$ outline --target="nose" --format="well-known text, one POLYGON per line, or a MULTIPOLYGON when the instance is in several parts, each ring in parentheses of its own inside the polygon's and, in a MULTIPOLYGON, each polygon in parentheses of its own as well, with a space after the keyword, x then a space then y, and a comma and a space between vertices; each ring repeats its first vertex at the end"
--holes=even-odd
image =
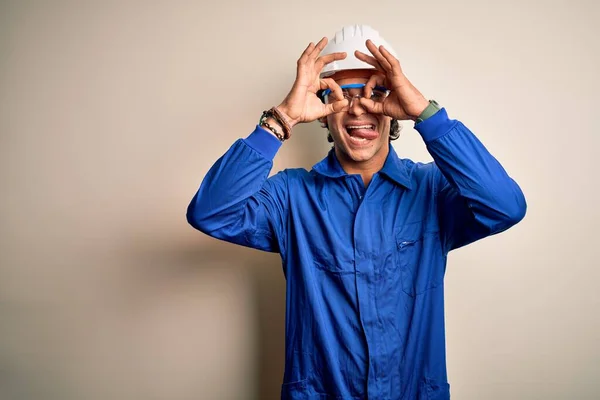
POLYGON ((357 94, 351 97, 349 106, 348 113, 358 116, 362 115, 366 113, 366 111, 363 107, 360 102, 360 98, 361 96, 357 94))

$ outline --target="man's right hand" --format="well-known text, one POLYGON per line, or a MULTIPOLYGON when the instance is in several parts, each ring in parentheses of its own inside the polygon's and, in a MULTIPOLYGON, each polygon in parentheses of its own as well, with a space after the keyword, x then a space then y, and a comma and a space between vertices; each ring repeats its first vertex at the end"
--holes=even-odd
POLYGON ((348 100, 344 99, 339 85, 331 78, 320 79, 319 75, 324 66, 336 60, 343 60, 347 54, 343 52, 334 53, 318 57, 327 44, 327 38, 323 37, 316 45, 311 42, 302 54, 297 63, 297 73, 295 82, 290 92, 277 108, 287 117, 291 126, 299 123, 310 122, 333 113, 343 111, 348 105, 348 100), (325 105, 317 95, 318 90, 329 89, 336 94, 336 97, 342 100, 325 105))

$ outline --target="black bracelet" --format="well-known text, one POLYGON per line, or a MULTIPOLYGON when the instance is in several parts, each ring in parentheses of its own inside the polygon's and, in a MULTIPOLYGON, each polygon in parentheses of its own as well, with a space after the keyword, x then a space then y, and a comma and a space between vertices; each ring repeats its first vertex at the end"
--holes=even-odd
POLYGON ((273 127, 268 123, 267 124, 266 119, 270 117, 271 118, 275 119, 271 110, 267 110, 269 111, 264 111, 259 121, 259 126, 261 126, 267 129, 273 133, 281 142, 285 142, 285 136, 280 133, 273 127))
POLYGON ((263 122, 259 124, 260 126, 265 128, 272 132, 281 142, 284 142, 284 137, 278 132, 272 126, 266 122, 263 122))

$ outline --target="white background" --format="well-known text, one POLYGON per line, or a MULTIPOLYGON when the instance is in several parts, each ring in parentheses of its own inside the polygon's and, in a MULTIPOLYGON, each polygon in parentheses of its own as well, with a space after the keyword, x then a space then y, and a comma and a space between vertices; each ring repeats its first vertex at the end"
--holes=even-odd
MULTIPOLYGON (((594 399, 600 390, 599 234, 598 117, 600 6, 594 1, 330 1, 131 2, 1 1, 0 6, 0 386, 1 399, 277 399, 283 371, 284 282, 278 256, 221 243, 193 230, 185 221, 186 207, 208 168, 238 138, 249 134, 263 110, 280 102, 293 82, 296 60, 308 43, 333 34, 346 24, 370 23, 394 47, 410 80, 428 97, 436 99, 475 132, 521 186, 529 203, 527 217, 512 230, 451 253, 446 276, 448 369, 453 399, 594 399)), ((315 123, 299 127, 276 157, 274 170, 302 166, 309 168, 329 150, 325 132, 315 123)), ((401 156, 423 161, 431 160, 419 136, 408 123, 395 147, 401 156)))

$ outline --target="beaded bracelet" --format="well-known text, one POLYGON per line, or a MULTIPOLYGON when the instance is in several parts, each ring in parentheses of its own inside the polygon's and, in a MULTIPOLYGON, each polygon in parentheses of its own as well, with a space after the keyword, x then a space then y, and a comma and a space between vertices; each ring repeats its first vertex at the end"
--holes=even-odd
POLYGON ((277 132, 277 130, 265 121, 262 121, 258 124, 261 126, 268 129, 270 131, 282 142, 284 142, 285 139, 281 133, 277 132))
POLYGON ((282 142, 286 140, 285 133, 285 129, 284 132, 284 136, 280 133, 272 126, 266 122, 267 117, 268 118, 272 118, 281 125, 283 125, 274 114, 273 109, 268 110, 264 111, 259 121, 259 125, 264 127, 270 131, 282 142))
POLYGON ((285 141, 291 137, 291 127, 288 121, 277 107, 272 107, 271 109, 264 111, 262 115, 260 120, 259 125, 263 123, 267 118, 271 118, 275 120, 280 126, 283 130, 283 137, 285 141))

